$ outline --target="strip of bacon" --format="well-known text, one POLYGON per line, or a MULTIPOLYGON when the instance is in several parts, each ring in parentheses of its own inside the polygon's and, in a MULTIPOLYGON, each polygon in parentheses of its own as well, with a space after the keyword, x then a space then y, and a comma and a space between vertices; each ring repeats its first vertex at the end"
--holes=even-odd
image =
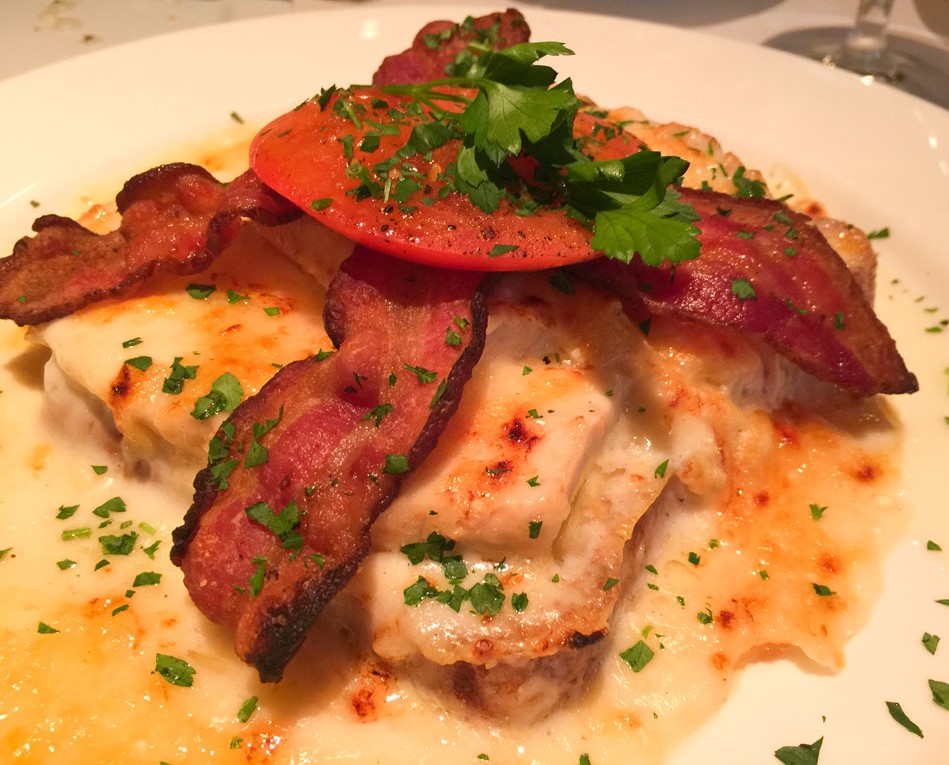
POLYGON ((629 265, 602 259, 578 266, 575 272, 620 294, 634 310, 639 306, 651 314, 675 316, 731 328, 762 337, 771 346, 817 378, 836 384, 860 397, 882 393, 910 393, 919 389, 915 376, 907 370, 893 340, 844 263, 807 216, 793 212, 777 200, 737 198, 713 192, 681 189, 682 200, 692 205, 701 218, 695 225, 700 229, 701 257, 672 267, 649 267, 636 257, 629 265))
POLYGON ((301 214, 298 209, 261 183, 250 170, 229 184, 222 184, 201 167, 181 162, 155 167, 128 180, 115 199, 122 219, 119 229, 104 235, 95 234, 71 219, 56 215, 43 215, 32 224, 36 235, 16 242, 11 256, 0 260, 0 316, 24 325, 40 324, 67 315, 91 303, 120 296, 156 272, 195 273, 207 267, 236 234, 240 217, 251 217, 265 223, 283 222, 301 214))
POLYGON ((209 466, 196 477, 194 502, 174 536, 172 560, 183 569, 185 583, 196 605, 212 620, 234 629, 236 653, 258 669, 262 681, 277 681, 324 605, 345 585, 368 552, 370 525, 396 494, 404 472, 419 464, 431 450, 459 400, 461 390, 483 349, 487 316, 479 273, 435 269, 389 258, 358 247, 329 287, 325 318, 327 330, 339 350, 327 358, 314 357, 285 366, 257 395, 245 401, 223 425, 212 444, 209 466))
POLYGON ((492 48, 499 49, 530 40, 530 29, 522 14, 514 8, 475 18, 470 18, 460 24, 441 20, 428 23, 414 37, 411 47, 401 53, 386 57, 373 76, 372 85, 408 84, 426 82, 444 77, 446 73, 446 68, 471 42, 486 41, 492 48))

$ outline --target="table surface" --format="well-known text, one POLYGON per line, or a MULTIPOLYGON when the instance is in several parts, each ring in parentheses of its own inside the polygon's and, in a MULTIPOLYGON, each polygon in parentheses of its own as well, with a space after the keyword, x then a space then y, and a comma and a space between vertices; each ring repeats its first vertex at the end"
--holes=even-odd
MULTIPOLYGON (((361 8, 405 5, 404 0, 0 0, 0 79, 104 47, 190 27, 261 16, 341 8, 357 2, 361 8)), ((831 46, 853 19, 856 0, 545 0, 541 3, 548 8, 569 8, 691 28, 719 36, 798 52, 803 33, 818 31, 831 46)), ((896 0, 891 25, 891 42, 896 52, 919 58, 925 68, 924 82, 915 93, 949 109, 949 0, 896 0)), ((413 0, 414 5, 433 5, 432 17, 451 17, 467 12, 465 4, 454 0, 413 0)), ((530 0, 521 6, 529 10, 530 0)))

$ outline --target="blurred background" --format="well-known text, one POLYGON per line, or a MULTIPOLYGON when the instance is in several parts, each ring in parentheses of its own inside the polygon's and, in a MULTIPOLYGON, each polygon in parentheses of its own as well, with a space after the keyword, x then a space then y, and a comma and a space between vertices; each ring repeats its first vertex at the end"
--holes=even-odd
MULTIPOLYGON (((363 6, 432 5, 432 19, 503 8, 509 3, 486 4, 483 0, 467 3, 450 0, 416 0, 410 3, 399 0, 0 0, 0 79, 79 54, 148 36, 197 26, 277 14, 297 13, 357 4, 363 6)), ((832 54, 854 22, 859 0, 529 0, 516 4, 524 9, 533 5, 611 15, 677 26, 818 58, 832 54)), ((896 85, 949 109, 949 0, 894 0, 887 39, 892 53, 905 63, 906 78, 896 85)))

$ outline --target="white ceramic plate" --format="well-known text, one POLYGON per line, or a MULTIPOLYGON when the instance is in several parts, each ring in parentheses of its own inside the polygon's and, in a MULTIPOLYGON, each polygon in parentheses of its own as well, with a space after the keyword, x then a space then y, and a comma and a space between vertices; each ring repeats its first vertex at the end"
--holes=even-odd
MULTIPOLYGON (((880 310, 921 382, 921 393, 894 402, 908 429, 904 490, 914 514, 908 533, 888 559, 886 586, 869 624, 847 647, 847 669, 834 676, 815 674, 787 662, 751 666, 741 676, 727 705, 676 752, 674 763, 772 763, 775 748, 825 738, 820 765, 881 765, 899 760, 925 765, 943 765, 949 751, 949 713, 932 702, 926 679, 949 681, 949 608, 934 601, 949 597, 949 521, 944 484, 949 452, 949 333, 927 331, 949 315, 949 272, 945 229, 949 221, 949 114, 920 100, 781 53, 678 30, 605 17, 525 8, 536 39, 563 40, 579 54, 556 65, 603 105, 636 105, 657 119, 674 119, 703 127, 752 166, 783 165, 801 177, 834 214, 869 230, 889 226, 893 236, 881 242, 880 310), (884 701, 898 701, 926 734, 921 740, 890 719, 884 701), (925 631, 947 638, 933 656, 919 642, 925 631), (941 542, 946 552, 927 551, 927 539, 941 542)), ((74 211, 80 194, 102 199, 127 176, 159 162, 180 158, 183 149, 232 127, 231 112, 257 125, 328 85, 367 82, 380 56, 405 48, 417 28, 434 15, 432 7, 377 8, 361 4, 344 10, 280 16, 190 31, 109 49, 0 83, 0 240, 5 248, 26 232, 37 212, 74 211)), ((485 8, 466 6, 454 16, 485 8)))

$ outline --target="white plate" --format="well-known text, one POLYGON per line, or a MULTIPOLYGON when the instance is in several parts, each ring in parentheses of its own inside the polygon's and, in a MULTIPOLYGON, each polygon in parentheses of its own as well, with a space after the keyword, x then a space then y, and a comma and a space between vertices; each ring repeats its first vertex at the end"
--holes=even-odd
MULTIPOLYGON (((949 521, 944 484, 949 452, 949 334, 925 331, 949 315, 949 262, 945 259, 949 210, 949 113, 920 100, 781 53, 678 30, 606 17, 524 8, 537 39, 563 40, 579 54, 556 65, 574 77, 576 87, 606 105, 635 104, 657 119, 674 119, 703 127, 752 166, 783 165, 801 177, 834 214, 869 230, 889 226, 893 237, 881 242, 880 309, 921 383, 921 393, 894 402, 908 429, 904 490, 914 514, 908 534, 888 560, 886 586, 870 623, 847 647, 848 668, 834 676, 813 674, 786 662, 752 666, 742 674, 726 707, 678 750, 673 763, 766 763, 777 747, 825 738, 820 765, 884 765, 899 759, 921 765, 943 765, 949 753, 949 712, 932 703, 926 679, 949 681, 949 609, 933 601, 949 597, 949 521), (922 740, 889 718, 884 701, 898 701, 927 734, 922 740), (924 631, 944 636, 946 643, 932 656, 919 643, 924 631), (941 542, 946 552, 926 551, 929 539, 941 542)), ((404 48, 418 27, 435 15, 431 6, 378 9, 369 5, 309 14, 281 16, 198 29, 109 49, 0 82, 0 240, 7 245, 26 232, 36 212, 73 211, 80 193, 100 199, 126 177, 157 162, 180 158, 182 149, 229 128, 233 111, 253 125, 281 112, 325 86, 367 81, 381 56, 404 48)))

